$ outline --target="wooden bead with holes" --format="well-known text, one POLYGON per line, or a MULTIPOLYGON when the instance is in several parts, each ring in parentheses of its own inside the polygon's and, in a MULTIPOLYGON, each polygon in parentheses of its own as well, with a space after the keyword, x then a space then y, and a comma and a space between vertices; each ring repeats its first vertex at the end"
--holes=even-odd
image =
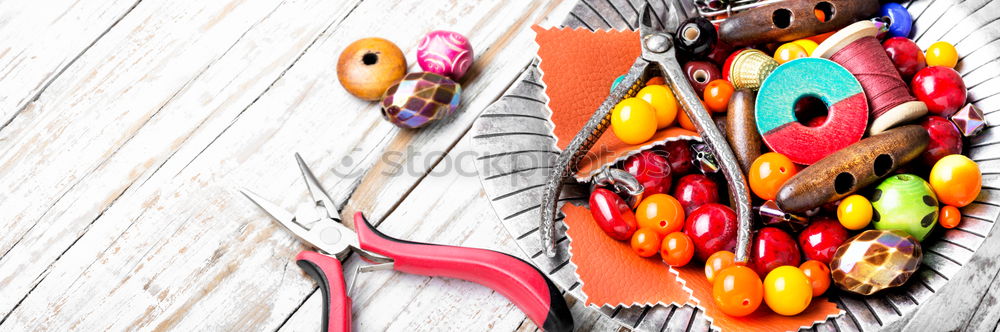
POLYGON ((356 41, 347 46, 339 57, 337 68, 338 81, 350 93, 359 98, 372 101, 380 99, 388 88, 400 80, 406 73, 406 61, 402 52, 396 45, 389 41, 381 38, 365 38, 356 41))

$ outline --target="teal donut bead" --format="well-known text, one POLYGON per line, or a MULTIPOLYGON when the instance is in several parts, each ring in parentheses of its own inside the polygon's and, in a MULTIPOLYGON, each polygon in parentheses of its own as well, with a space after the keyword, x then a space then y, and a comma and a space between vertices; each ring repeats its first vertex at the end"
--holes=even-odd
POLYGON ((897 230, 904 231, 920 241, 932 230, 938 219, 938 200, 930 185, 924 179, 912 174, 898 174, 887 179, 877 186, 871 197, 873 212, 872 223, 877 230, 897 230))

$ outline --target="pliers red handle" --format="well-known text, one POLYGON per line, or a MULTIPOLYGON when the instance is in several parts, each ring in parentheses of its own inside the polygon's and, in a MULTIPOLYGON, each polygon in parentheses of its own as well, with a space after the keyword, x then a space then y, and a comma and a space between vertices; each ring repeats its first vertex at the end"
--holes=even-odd
POLYGON ((300 239, 330 255, 309 251, 302 251, 296 256, 297 264, 316 280, 324 294, 324 331, 349 332, 351 325, 351 302, 346 289, 341 261, 351 252, 357 253, 365 260, 378 263, 389 264, 397 271, 414 274, 455 278, 484 285, 507 297, 541 328, 547 331, 572 331, 573 320, 568 307, 559 290, 544 273, 525 261, 504 253, 483 249, 420 243, 392 238, 380 232, 359 212, 354 215, 354 232, 342 224, 330 198, 319 185, 315 177, 297 154, 300 167, 316 206, 306 209, 305 213, 292 214, 248 191, 243 193, 300 239), (318 216, 318 220, 301 220, 301 215, 315 215, 316 208, 326 209, 325 216, 318 216), (303 221, 311 221, 312 227, 305 227, 303 221))

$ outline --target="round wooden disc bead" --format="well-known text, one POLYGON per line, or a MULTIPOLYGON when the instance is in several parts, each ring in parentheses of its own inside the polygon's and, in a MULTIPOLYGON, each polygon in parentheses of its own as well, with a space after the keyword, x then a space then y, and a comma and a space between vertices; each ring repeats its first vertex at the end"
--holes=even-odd
POLYGON ((387 89, 402 78, 406 73, 406 61, 402 52, 396 45, 389 41, 381 38, 366 38, 355 41, 346 47, 340 55, 337 67, 338 78, 342 86, 350 93, 359 98, 367 100, 379 100, 387 89))
POLYGON ((758 129, 764 141, 771 150, 785 155, 796 163, 810 165, 830 154, 860 140, 865 133, 868 117, 868 104, 861 86, 854 76, 843 67, 829 60, 814 58, 803 58, 790 61, 780 66, 768 76, 762 85, 756 101, 755 116, 758 129), (819 99, 828 107, 828 117, 824 123, 812 127, 801 124, 796 117, 796 105, 800 100, 807 97, 819 99))

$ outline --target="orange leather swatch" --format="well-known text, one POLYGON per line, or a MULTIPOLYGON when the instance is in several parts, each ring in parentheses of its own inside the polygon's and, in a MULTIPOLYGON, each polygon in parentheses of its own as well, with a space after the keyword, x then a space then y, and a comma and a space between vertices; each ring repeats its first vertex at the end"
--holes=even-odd
POLYGON ((716 307, 712 295, 712 285, 705 276, 704 267, 700 262, 691 262, 694 264, 679 268, 674 268, 679 274, 679 278, 684 280, 686 287, 692 290, 693 296, 699 307, 704 310, 708 319, 713 321, 712 325, 719 328, 723 331, 787 331, 798 330, 802 327, 808 328, 816 323, 824 321, 828 318, 840 315, 843 311, 824 297, 814 297, 808 309, 795 316, 783 316, 773 312, 762 302, 759 308, 752 314, 742 317, 736 317, 728 316, 716 307))
MULTIPOLYGON (((638 32, 613 30, 592 32, 586 29, 553 28, 549 29, 533 26, 536 36, 535 40, 539 46, 538 55, 541 61, 539 66, 543 74, 542 80, 545 84, 558 147, 563 150, 595 112, 608 95, 612 82, 618 77, 628 72, 635 60, 642 53, 638 32)), ((698 137, 697 133, 676 127, 658 131, 651 141, 633 146, 622 142, 608 129, 591 149, 591 153, 579 166, 578 176, 585 177, 593 171, 608 163, 640 150, 644 146, 670 138, 681 136, 698 137)))
POLYGON ((583 291, 587 296, 586 304, 617 306, 622 305, 629 306, 635 304, 642 305, 662 303, 682 305, 689 302, 691 295, 677 279, 675 274, 656 256, 649 258, 641 258, 633 252, 628 243, 617 241, 606 235, 597 225, 587 208, 565 203, 562 210, 566 216, 564 220, 568 227, 568 236, 571 240, 570 249, 572 262, 577 266, 577 274, 581 277, 583 291))

